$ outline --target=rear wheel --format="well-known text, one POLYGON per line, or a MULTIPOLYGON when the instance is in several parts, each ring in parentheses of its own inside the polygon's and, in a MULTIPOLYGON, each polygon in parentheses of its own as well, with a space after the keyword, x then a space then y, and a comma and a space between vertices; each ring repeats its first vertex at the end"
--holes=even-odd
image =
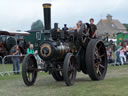
MULTIPOLYGON (((55 80, 58 81, 63 81, 64 80, 63 76, 63 72, 61 71, 55 71, 57 70, 53 71, 52 75, 55 80)), ((58 64, 57 68, 61 67, 59 66, 58 64)))
POLYGON ((89 43, 87 47, 86 54, 86 60, 87 72, 91 79, 94 80, 103 80, 106 74, 107 68, 107 58, 106 49, 103 43, 103 42, 100 41, 96 39, 92 39, 89 43))
POLYGON ((35 58, 32 54, 28 54, 28 56, 27 54, 23 61, 22 68, 22 76, 24 83, 28 86, 30 86, 34 84, 36 80, 37 76, 37 63, 35 58))
POLYGON ((10 50, 11 50, 11 49, 15 44, 16 46, 16 42, 15 38, 11 37, 10 37, 6 39, 7 49, 10 50))
POLYGON ((76 65, 75 58, 72 53, 68 53, 65 58, 64 60, 63 69, 63 73, 65 82, 67 86, 69 86, 73 85, 76 78, 76 73, 77 73, 76 69, 76 65))
MULTIPOLYGON (((17 45, 15 45, 10 49, 9 53, 11 56, 14 50, 15 50, 17 45)), ((23 48, 19 46, 19 49, 22 54, 25 54, 25 52, 23 48)))
POLYGON ((82 49, 81 56, 80 54, 81 58, 80 56, 81 64, 81 69, 84 74, 87 74, 87 69, 86 65, 85 54, 86 54, 85 49, 82 49))

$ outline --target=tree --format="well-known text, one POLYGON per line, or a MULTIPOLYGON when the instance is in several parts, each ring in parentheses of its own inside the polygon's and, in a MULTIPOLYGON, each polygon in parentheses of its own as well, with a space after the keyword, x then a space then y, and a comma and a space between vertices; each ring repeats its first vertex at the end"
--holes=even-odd
POLYGON ((128 24, 123 24, 126 28, 128 32, 128 24))
POLYGON ((40 20, 36 20, 38 21, 33 22, 31 26, 31 31, 39 31, 43 30, 43 22, 40 20))

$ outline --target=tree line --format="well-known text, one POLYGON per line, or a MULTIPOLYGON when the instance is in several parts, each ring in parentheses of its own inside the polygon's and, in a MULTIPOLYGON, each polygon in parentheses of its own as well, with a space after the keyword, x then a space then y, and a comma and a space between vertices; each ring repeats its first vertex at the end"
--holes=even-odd
POLYGON ((123 24, 126 28, 128 32, 128 24, 123 24))
POLYGON ((33 22, 31 26, 31 31, 43 31, 44 27, 43 26, 43 22, 40 20, 36 20, 38 21, 33 22))

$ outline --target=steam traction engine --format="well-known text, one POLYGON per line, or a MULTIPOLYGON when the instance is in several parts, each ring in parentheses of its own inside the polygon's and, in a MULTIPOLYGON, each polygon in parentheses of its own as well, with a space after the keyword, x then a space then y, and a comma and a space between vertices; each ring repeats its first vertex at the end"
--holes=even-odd
POLYGON ((104 45, 103 42, 97 39, 91 39, 88 35, 91 30, 91 26, 90 28, 89 24, 85 24, 81 25, 79 32, 76 31, 70 32, 59 30, 58 30, 56 25, 55 28, 51 30, 51 4, 43 4, 44 10, 44 16, 45 30, 44 32, 45 36, 45 40, 41 43, 38 51, 41 58, 45 63, 42 69, 38 69, 37 67, 37 63, 35 58, 32 54, 28 54, 25 58, 23 62, 22 71, 22 75, 24 82, 27 86, 29 86, 33 85, 35 81, 37 76, 37 72, 41 70, 50 73, 56 81, 65 81, 66 85, 68 86, 73 85, 76 78, 76 73, 81 71, 85 74, 88 74, 92 81, 93 80, 103 80, 106 74, 107 68, 107 59, 106 50, 104 45), (85 27, 86 25, 86 29, 85 27))
POLYGON ((12 49, 13 51, 16 46, 16 44, 18 44, 21 52, 24 54, 25 54, 25 50, 27 47, 26 48, 25 43, 23 37, 21 38, 18 37, 22 36, 26 36, 30 34, 27 32, 22 32, 10 31, 6 31, 0 30, 0 56, 4 57, 4 56, 8 55, 12 55, 12 49))

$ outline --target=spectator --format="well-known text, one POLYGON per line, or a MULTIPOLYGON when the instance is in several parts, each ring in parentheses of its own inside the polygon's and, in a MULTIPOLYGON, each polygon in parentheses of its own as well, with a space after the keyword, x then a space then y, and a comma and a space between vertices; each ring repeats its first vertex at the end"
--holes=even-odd
POLYGON ((30 40, 28 43, 29 47, 31 44, 30 40))
POLYGON ((115 61, 112 56, 112 49, 111 48, 107 48, 107 53, 108 63, 110 64, 115 62, 115 61))
POLYGON ((12 55, 13 55, 12 59, 13 65, 13 70, 14 74, 20 74, 20 70, 19 61, 19 56, 22 56, 22 54, 19 49, 19 46, 17 44, 16 47, 13 51, 12 49, 12 55), (17 72, 16 70, 17 68, 17 72), (17 55, 18 55, 18 56, 17 57, 17 55))
POLYGON ((26 45, 27 48, 29 48, 31 44, 30 40, 26 45))
POLYGON ((30 44, 29 48, 27 48, 27 54, 34 54, 33 44, 30 44))
POLYGON ((126 61, 128 61, 128 45, 127 43, 126 50, 125 54, 126 56, 126 61))
POLYGON ((121 65, 124 65, 126 62, 126 58, 125 54, 126 50, 126 46, 125 43, 120 51, 120 57, 121 65))
POLYGON ((116 60, 116 65, 120 65, 121 64, 120 55, 120 51, 122 47, 122 43, 120 41, 117 47, 116 54, 117 59, 116 60))
POLYGON ((38 68, 41 69, 41 67, 42 61, 38 54, 38 53, 37 49, 34 54, 35 57, 37 62, 38 68))

